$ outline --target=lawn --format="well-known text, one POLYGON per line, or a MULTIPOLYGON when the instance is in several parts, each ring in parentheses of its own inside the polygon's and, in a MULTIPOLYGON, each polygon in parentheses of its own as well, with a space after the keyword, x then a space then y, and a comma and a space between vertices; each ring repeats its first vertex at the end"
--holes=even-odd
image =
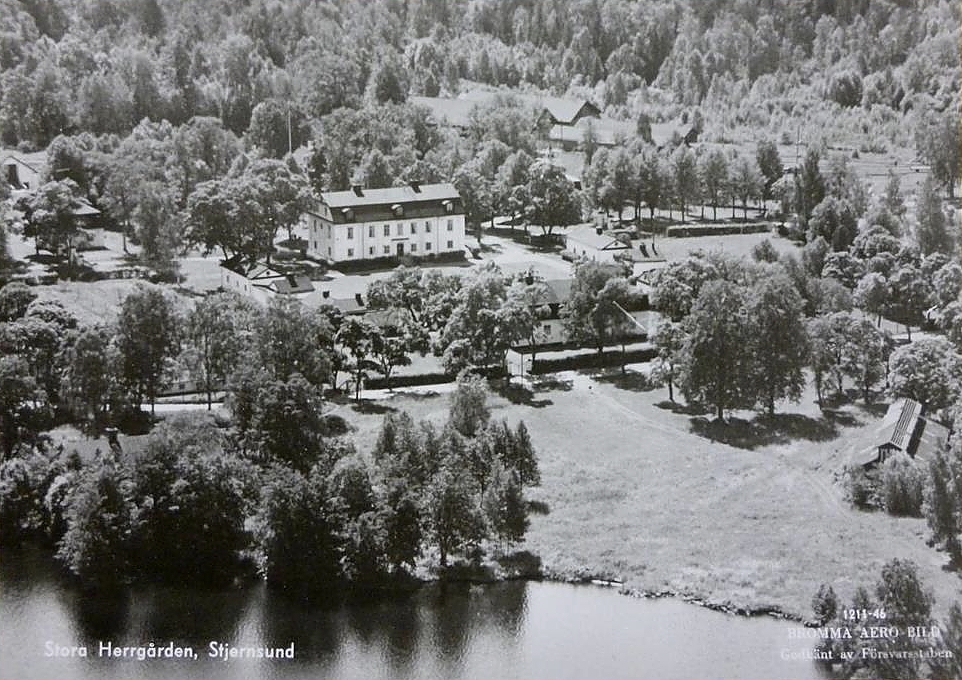
MULTIPOLYGON (((942 570, 944 555, 924 545, 928 532, 923 519, 896 519, 883 514, 855 511, 845 501, 834 475, 878 420, 879 410, 850 405, 823 417, 807 395, 803 405, 790 405, 774 420, 737 420, 719 430, 704 418, 668 408, 666 391, 643 389, 637 377, 621 378, 617 371, 595 378, 573 372, 548 379, 524 399, 491 397, 493 417, 525 421, 539 452, 543 483, 529 494, 547 507, 547 513, 533 516, 526 547, 542 557, 547 572, 560 577, 592 575, 623 580, 629 589, 667 591, 739 607, 775 607, 800 617, 810 616, 810 599, 821 582, 829 582, 844 600, 850 598, 858 584, 873 585, 883 563, 896 556, 917 562, 923 578, 935 591, 938 611, 944 613, 952 600, 962 599, 962 579, 942 570)), ((351 404, 337 409, 353 426, 359 451, 370 450, 384 412, 402 409, 417 417, 443 423, 449 396, 401 395, 357 409, 351 404)))
POLYGON ((760 233, 756 234, 737 234, 713 236, 702 236, 675 238, 656 237, 656 246, 660 255, 671 261, 685 259, 691 251, 700 250, 707 252, 714 250, 721 250, 734 256, 750 258, 753 248, 759 243, 768 239, 779 254, 792 253, 800 255, 800 248, 795 242, 769 233, 760 233))

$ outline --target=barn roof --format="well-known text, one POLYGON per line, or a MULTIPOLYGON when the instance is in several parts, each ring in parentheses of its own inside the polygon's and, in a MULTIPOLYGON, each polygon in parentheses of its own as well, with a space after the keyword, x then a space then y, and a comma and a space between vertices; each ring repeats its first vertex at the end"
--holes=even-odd
POLYGON ((906 451, 915 428, 916 422, 921 414, 922 408, 919 402, 909 399, 903 399, 894 402, 890 405, 875 436, 875 446, 893 446, 899 450, 906 451))

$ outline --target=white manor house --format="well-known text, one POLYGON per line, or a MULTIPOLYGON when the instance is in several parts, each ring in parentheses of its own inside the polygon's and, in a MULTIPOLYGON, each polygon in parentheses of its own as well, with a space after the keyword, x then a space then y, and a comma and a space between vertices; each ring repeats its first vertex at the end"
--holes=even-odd
POLYGON ((350 191, 324 192, 316 210, 305 215, 308 228, 308 255, 333 263, 405 256, 426 257, 465 252, 465 215, 460 195, 451 183, 423 184, 411 181, 408 185, 370 190, 355 185, 350 191))

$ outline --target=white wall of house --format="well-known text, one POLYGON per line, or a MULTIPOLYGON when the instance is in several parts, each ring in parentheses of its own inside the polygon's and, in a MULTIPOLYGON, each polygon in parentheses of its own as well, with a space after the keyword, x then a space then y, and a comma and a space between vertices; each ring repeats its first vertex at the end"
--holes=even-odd
POLYGON ((260 286, 254 285, 251 281, 241 274, 222 266, 220 269, 221 287, 225 290, 236 292, 257 302, 265 305, 269 300, 271 296, 269 291, 260 286))
POLYGON ((363 222, 335 224, 318 215, 308 214, 308 253, 315 257, 335 262, 405 255, 421 256, 463 251, 465 243, 465 228, 464 215, 456 214, 425 218, 397 218, 386 221, 363 222))

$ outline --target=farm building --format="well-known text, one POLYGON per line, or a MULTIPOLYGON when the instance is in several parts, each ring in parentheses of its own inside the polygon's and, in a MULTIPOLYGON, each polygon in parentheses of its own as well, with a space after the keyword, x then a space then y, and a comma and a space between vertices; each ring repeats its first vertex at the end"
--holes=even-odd
POLYGON ((405 186, 368 190, 355 185, 350 191, 324 192, 316 210, 305 215, 309 232, 308 253, 314 257, 333 263, 407 256, 428 257, 463 252, 465 243, 465 213, 460 195, 451 183, 427 184, 412 182, 405 186))
POLYGON ((915 400, 904 398, 891 403, 869 446, 856 455, 856 462, 866 468, 872 468, 882 463, 895 453, 903 453, 914 459, 925 461, 930 460, 939 449, 945 445, 949 434, 947 428, 924 417, 922 405, 915 400))
POLYGON ((40 185, 41 171, 42 166, 9 152, 3 152, 0 156, 0 165, 2 165, 2 180, 8 184, 13 190, 32 191, 37 189, 40 185))

